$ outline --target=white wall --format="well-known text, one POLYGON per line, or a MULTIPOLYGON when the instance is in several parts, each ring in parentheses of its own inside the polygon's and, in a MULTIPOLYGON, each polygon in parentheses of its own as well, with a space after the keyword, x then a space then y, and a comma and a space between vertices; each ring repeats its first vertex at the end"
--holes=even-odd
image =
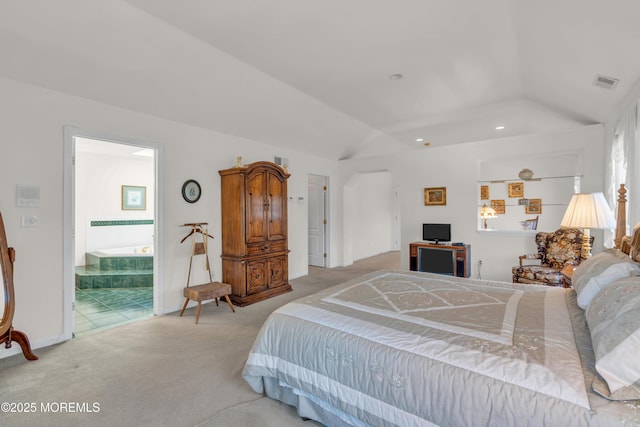
POLYGON ((393 223, 394 207, 393 186, 391 174, 387 171, 373 171, 366 173, 355 173, 349 177, 344 186, 343 203, 343 221, 344 232, 342 236, 344 252, 342 264, 349 265, 355 261, 392 250, 393 246, 393 223))
MULTIPOLYGON (((106 248, 153 244, 153 225, 134 225, 111 227, 90 227, 90 222, 96 220, 127 220, 154 219, 155 194, 154 163, 153 158, 109 153, 86 152, 77 148, 75 158, 76 171, 75 188, 76 205, 75 220, 75 265, 85 265, 85 252, 106 248), (133 185, 146 187, 146 208, 142 210, 123 210, 121 204, 121 185, 133 185)), ((109 144, 99 141, 94 144, 109 144)), ((91 144, 90 140, 80 144, 91 144)))
MULTIPOLYGON (((554 133, 484 141, 447 147, 434 147, 391 156, 341 161, 341 182, 346 183, 352 173, 386 169, 391 174, 394 186, 399 186, 400 191, 402 223, 401 228, 401 259, 403 268, 408 268, 408 243, 421 240, 421 224, 428 222, 452 223, 452 240, 471 244, 472 266, 472 276, 476 278, 478 261, 482 260, 482 279, 489 279, 511 281, 511 266, 516 264, 518 255, 535 252, 534 238, 529 234, 517 233, 498 235, 486 235, 477 231, 477 187, 479 163, 495 157, 518 157, 539 156, 543 153, 553 154, 574 151, 582 154, 582 192, 602 191, 603 149, 603 128, 599 125, 592 125, 554 133), (424 206, 423 191, 425 187, 447 187, 447 206, 424 206)), ((602 233, 593 233, 596 237, 595 252, 602 246, 602 233)), ((560 224, 549 224, 549 228, 557 228, 560 224)))
MULTIPOLYGON (((290 278, 307 274, 306 197, 307 173, 313 173, 333 177, 337 172, 336 162, 243 139, 181 124, 0 78, 0 127, 2 131, 0 166, 0 210, 4 218, 9 243, 16 249, 15 278, 16 307, 14 326, 27 334, 35 348, 61 340, 63 333, 63 126, 68 125, 89 131, 110 135, 116 140, 130 139, 160 145, 163 149, 161 163, 164 187, 158 196, 160 205, 158 214, 163 216, 163 276, 162 313, 177 310, 183 301, 182 290, 187 276, 189 249, 179 242, 186 231, 179 226, 186 222, 209 221, 211 234, 220 237, 220 178, 217 170, 233 167, 237 155, 243 156, 245 163, 261 160, 272 160, 275 155, 289 158, 289 195, 304 197, 305 204, 291 203, 289 209, 290 278), (41 191, 40 208, 17 208, 15 201, 16 184, 38 185, 41 191), (180 194, 184 180, 194 178, 202 185, 202 198, 195 204, 186 203, 180 194), (20 228, 20 216, 38 214, 40 225, 36 228, 20 228)), ((220 238, 215 238, 210 248, 214 274, 220 279, 220 238)), ((5 350, 0 357, 13 354, 5 350)))

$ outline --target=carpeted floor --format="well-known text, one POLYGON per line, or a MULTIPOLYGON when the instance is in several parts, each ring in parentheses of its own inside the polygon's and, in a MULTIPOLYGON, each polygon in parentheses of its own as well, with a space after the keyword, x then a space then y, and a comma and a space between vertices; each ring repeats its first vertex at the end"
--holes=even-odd
POLYGON ((189 309, 182 318, 176 313, 151 318, 82 337, 51 347, 34 350, 41 359, 30 363, 20 355, 0 359, 0 425, 23 426, 196 426, 211 427, 234 426, 316 426, 314 422, 300 420, 295 409, 254 393, 240 376, 249 350, 263 322, 271 312, 286 303, 374 270, 400 267, 400 252, 390 252, 359 261, 348 267, 326 269, 310 267, 310 274, 292 281, 293 291, 246 307, 238 307, 234 315, 225 304, 206 304, 203 308, 199 324, 194 324, 194 309, 189 309))

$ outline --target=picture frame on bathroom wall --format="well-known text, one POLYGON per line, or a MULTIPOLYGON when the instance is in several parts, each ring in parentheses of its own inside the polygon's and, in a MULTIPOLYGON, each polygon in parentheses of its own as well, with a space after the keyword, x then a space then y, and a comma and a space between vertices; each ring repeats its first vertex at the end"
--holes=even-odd
POLYGON ((122 185, 122 210, 146 210, 146 186, 138 186, 122 185))

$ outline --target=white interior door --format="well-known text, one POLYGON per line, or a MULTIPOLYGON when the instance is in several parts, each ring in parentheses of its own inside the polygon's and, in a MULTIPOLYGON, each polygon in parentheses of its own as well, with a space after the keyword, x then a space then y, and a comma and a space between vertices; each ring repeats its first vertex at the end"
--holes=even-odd
POLYGON ((327 211, 326 207, 327 177, 310 174, 308 180, 308 261, 309 265, 322 267, 326 267, 326 234, 327 222, 326 215, 327 211))

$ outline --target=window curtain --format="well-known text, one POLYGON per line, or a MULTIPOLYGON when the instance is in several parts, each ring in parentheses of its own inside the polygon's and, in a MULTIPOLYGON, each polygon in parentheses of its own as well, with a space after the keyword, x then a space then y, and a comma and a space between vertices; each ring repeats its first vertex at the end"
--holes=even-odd
MULTIPOLYGON (((631 228, 640 221, 640 185, 638 179, 640 171, 640 151, 638 147, 640 133, 638 115, 638 100, 621 116, 614 128, 610 154, 606 172, 606 196, 611 207, 616 208, 619 185, 623 182, 628 190, 627 197, 627 227, 626 234, 630 234, 631 228)), ((613 233, 607 233, 606 243, 613 243, 613 233)))

